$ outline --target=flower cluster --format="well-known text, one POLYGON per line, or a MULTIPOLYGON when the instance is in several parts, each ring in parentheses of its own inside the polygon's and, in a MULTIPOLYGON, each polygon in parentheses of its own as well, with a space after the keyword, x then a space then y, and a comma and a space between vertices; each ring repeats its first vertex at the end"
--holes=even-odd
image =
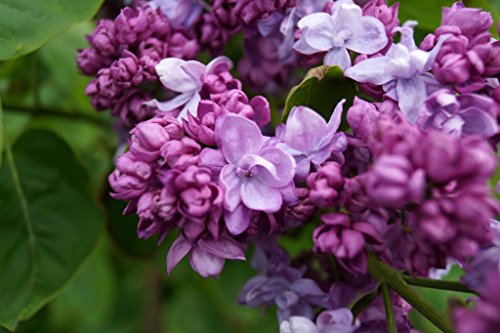
POLYGON ((128 149, 116 158, 116 168, 109 177, 113 198, 129 202, 125 212, 139 216, 138 235, 141 239, 157 235, 159 244, 170 231, 178 234, 167 254, 167 270, 169 274, 186 255, 193 269, 204 277, 216 277, 222 272, 225 260, 245 260, 248 247, 253 247, 253 266, 258 273, 243 286, 237 302, 252 307, 276 307, 281 333, 386 332, 388 325, 399 332, 414 332, 408 316, 412 301, 408 293, 400 293, 394 285, 386 291, 386 281, 373 274, 373 265, 383 265, 396 275, 409 274, 412 278, 431 277, 434 270, 445 268, 450 261, 460 264, 466 272, 461 283, 481 294, 475 309, 454 308, 457 332, 494 333, 500 313, 498 295, 487 293, 499 279, 500 247, 498 222, 493 220, 500 212, 500 207, 488 184, 498 168, 494 148, 499 136, 500 102, 498 44, 488 32, 493 23, 490 15, 478 9, 466 9, 460 2, 443 10, 442 25, 418 46, 413 37, 415 22, 399 23, 397 3, 389 7, 384 0, 369 0, 363 7, 350 0, 215 0, 208 2, 193 0, 136 1, 134 7, 126 7, 115 20, 101 20, 88 40, 91 47, 80 52, 77 59, 82 73, 97 76, 86 89, 97 111, 110 108, 129 132, 128 149), (326 65, 341 67, 345 77, 366 93, 359 97, 328 101, 332 108, 329 115, 297 102, 272 133, 270 104, 266 97, 246 95, 242 82, 269 94, 289 85, 296 68, 322 62, 326 65), (243 52, 236 67, 239 76, 234 76, 232 60, 225 56, 217 56, 206 65, 194 59, 203 50, 221 54, 232 35, 243 34, 243 52), (293 258, 280 243, 281 237, 303 235, 308 229, 312 245, 293 258))

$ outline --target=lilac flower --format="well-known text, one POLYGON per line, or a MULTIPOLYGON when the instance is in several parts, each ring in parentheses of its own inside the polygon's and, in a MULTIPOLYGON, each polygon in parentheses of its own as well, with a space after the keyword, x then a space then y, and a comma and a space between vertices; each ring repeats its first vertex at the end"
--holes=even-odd
POLYGON ((328 295, 320 289, 314 280, 303 278, 298 279, 294 281, 290 281, 281 276, 272 276, 268 277, 259 275, 249 280, 243 288, 238 298, 238 303, 253 307, 267 306, 266 307, 277 305, 278 309, 278 317, 280 321, 285 320, 293 316, 303 316, 311 319, 314 315, 313 306, 325 307, 327 304, 328 295))
POLYGON ((354 317, 350 310, 346 308, 342 308, 334 310, 326 311, 321 312, 318 316, 315 323, 306 317, 297 316, 293 316, 288 319, 281 322, 280 327, 280 333, 355 333, 360 326, 360 323, 358 319, 354 320, 354 317))
POLYGON ((297 163, 297 167, 296 176, 300 179, 304 179, 309 174, 311 162, 317 167, 327 160, 332 154, 338 155, 348 146, 344 133, 336 133, 340 125, 342 114, 342 108, 345 100, 341 100, 337 105, 328 123, 316 112, 308 107, 300 106, 292 109, 286 123, 284 138, 281 147, 289 152, 295 159, 297 163))
POLYGON ((401 28, 402 38, 400 44, 393 44, 388 51, 386 55, 367 59, 346 70, 345 75, 359 82, 379 85, 383 85, 385 91, 389 97, 397 101, 401 110, 411 122, 415 122, 417 118, 419 109, 426 99, 428 94, 429 83, 435 79, 428 73, 445 38, 441 38, 439 42, 432 51, 428 52, 423 51, 417 48, 413 39, 413 30, 409 27, 401 28))
POLYGON ((220 163, 221 155, 228 164, 223 167, 220 173, 220 181, 225 191, 224 205, 228 213, 225 217, 228 230, 233 234, 240 234, 248 228, 250 221, 250 215, 249 210, 253 210, 271 213, 280 211, 285 193, 293 184, 293 178, 295 174, 295 162, 292 156, 279 148, 266 146, 265 141, 257 125, 248 119, 238 115, 229 114, 220 121, 216 128, 216 136, 220 149, 212 158, 212 163, 220 163))
POLYGON ((494 100, 486 96, 477 94, 467 94, 458 96, 449 90, 439 90, 430 96, 423 106, 417 123, 422 129, 427 130, 432 128, 442 130, 454 135, 472 135, 476 134, 486 138, 493 136, 498 132, 498 126, 495 117, 495 110, 496 104, 494 100))
POLYGON ((426 183, 424 170, 420 169, 415 169, 410 161, 403 156, 397 155, 384 155, 377 159, 371 170, 368 173, 365 179, 365 184, 367 193, 371 200, 382 207, 393 208, 402 208, 410 202, 417 202, 422 198, 426 183))
POLYGON ((180 108, 182 108, 178 114, 178 119, 188 119, 188 114, 196 116, 199 103, 201 99, 200 94, 203 84, 202 80, 204 76, 214 73, 226 72, 230 70, 232 66, 232 62, 226 57, 219 57, 211 61, 207 66, 197 61, 187 61, 175 58, 167 58, 163 60, 156 66, 156 70, 162 84, 169 90, 179 93, 175 98, 164 102, 160 102, 155 99, 147 104, 154 106, 165 112, 172 112, 180 108))
POLYGON ((174 28, 189 28, 193 26, 199 18, 203 10, 202 2, 199 0, 153 0, 148 3, 155 9, 159 8, 165 15, 174 28))
POLYGON ((399 26, 398 11, 399 7, 399 3, 395 2, 392 6, 388 6, 385 0, 369 0, 363 7, 363 15, 373 16, 379 20, 384 24, 387 36, 392 37, 397 32, 393 29, 399 26))
POLYGON ((481 10, 477 8, 466 8, 462 2, 455 2, 452 7, 444 7, 442 11, 442 19, 441 26, 455 26, 459 28, 462 34, 469 38, 472 38, 482 33, 487 32, 493 23, 493 20, 490 13, 481 10))
POLYGON ((339 164, 335 162, 326 162, 317 171, 310 174, 307 178, 307 183, 310 189, 309 196, 310 201, 319 207, 326 208, 334 206, 339 196, 339 192, 341 191, 344 184, 344 179, 341 174, 341 168, 339 164))
POLYGON ((167 257, 167 271, 170 274, 180 261, 187 255, 189 255, 189 260, 193 269, 203 277, 215 277, 219 275, 223 268, 226 259, 239 260, 245 260, 244 252, 239 244, 231 238, 223 236, 217 239, 203 238, 196 242, 190 243, 180 234, 169 250, 167 257))
POLYGON ((373 54, 384 48, 388 42, 384 26, 378 19, 370 16, 363 16, 361 8, 350 1, 338 1, 333 6, 331 15, 324 13, 314 13, 303 18, 298 22, 298 26, 301 30, 301 37, 294 45, 294 49, 301 53, 308 55, 323 52, 327 52, 324 59, 324 64, 329 65, 336 65, 344 69, 351 67, 351 62, 348 50, 364 54, 373 54))
POLYGON ((87 36, 87 39, 90 45, 102 56, 107 57, 112 56, 117 54, 118 48, 118 43, 115 37, 116 32, 115 29, 115 25, 113 21, 104 19, 99 21, 95 29, 91 35, 87 36))
POLYGON ((477 300, 476 306, 470 309, 463 307, 455 308, 452 314, 455 329, 457 333, 466 333, 470 332, 479 333, 492 333, 497 332, 500 324, 500 289, 497 287, 500 280, 500 274, 496 272, 491 272, 488 276, 480 291, 480 299, 477 300))
POLYGON ((338 261, 345 269, 354 273, 362 274, 366 273, 367 267, 367 256, 365 248, 365 244, 380 245, 381 241, 377 232, 370 223, 360 222, 351 223, 348 215, 339 213, 325 213, 321 218, 324 224, 316 228, 313 233, 314 245, 315 250, 321 253, 328 253, 334 255, 338 261))
POLYGON ((500 222, 492 219, 491 226, 493 237, 492 246, 483 249, 475 256, 471 262, 465 265, 466 274, 461 281, 471 288, 478 290, 483 286, 488 273, 491 272, 495 272, 500 273, 500 222))

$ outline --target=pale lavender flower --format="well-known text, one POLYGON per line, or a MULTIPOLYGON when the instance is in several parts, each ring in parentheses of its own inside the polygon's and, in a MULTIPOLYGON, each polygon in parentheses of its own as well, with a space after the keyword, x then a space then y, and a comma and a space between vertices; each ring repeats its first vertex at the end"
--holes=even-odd
POLYGON ((359 320, 355 320, 351 311, 346 308, 341 308, 336 310, 324 311, 318 315, 315 323, 307 317, 295 316, 290 317, 289 319, 281 322, 280 327, 280 333, 355 333, 360 326, 359 320))
POLYGON ((417 48, 413 39, 413 29, 407 26, 400 29, 401 33, 401 42, 391 46, 386 55, 367 59, 346 70, 344 75, 362 83, 369 83, 377 85, 383 85, 384 90, 389 97, 397 101, 401 110, 411 122, 415 122, 417 118, 419 109, 423 104, 429 93, 433 93, 429 89, 433 87, 435 79, 429 72, 440 48, 442 44, 445 40, 446 36, 441 37, 438 43, 430 52, 426 52, 417 48))
POLYGON ((363 16, 361 8, 357 5, 348 0, 344 0, 335 2, 332 8, 332 14, 322 13, 314 13, 303 18, 298 22, 298 26, 301 31, 300 39, 294 45, 294 49, 303 54, 309 55, 323 52, 327 52, 324 59, 324 64, 329 65, 336 65, 344 69, 351 67, 351 61, 348 50, 363 54, 373 54, 381 50, 387 45, 388 41, 383 23, 371 16, 363 16))
POLYGON ((245 260, 244 252, 239 243, 229 237, 222 236, 217 239, 205 238, 193 243, 188 242, 182 235, 179 235, 172 245, 167 256, 167 271, 170 274, 180 261, 187 255, 189 255, 189 260, 193 269, 203 277, 215 277, 219 275, 223 268, 226 259, 239 260, 245 260))
POLYGON ((422 107, 417 123, 423 130, 436 129, 458 136, 465 135, 479 135, 485 138, 490 137, 498 133, 498 126, 495 117, 495 110, 496 104, 494 100, 487 96, 476 94, 466 94, 458 96, 450 90, 444 89, 433 93, 422 107))
POLYGON ((297 163, 297 167, 296 176, 300 179, 305 179, 309 173, 311 163, 318 166, 325 162, 332 154, 339 154, 347 148, 347 141, 344 133, 336 133, 340 125, 345 100, 341 100, 337 105, 328 123, 315 111, 305 106, 294 107, 291 111, 286 123, 285 132, 283 140, 283 144, 279 144, 279 146, 290 153, 295 159, 297 163))
POLYGON ((226 226, 232 234, 240 234, 248 228, 250 221, 250 210, 272 213, 279 211, 288 192, 293 185, 293 178, 295 174, 295 162, 292 156, 281 149, 276 147, 265 146, 265 140, 256 124, 247 118, 237 115, 229 114, 220 121, 216 128, 216 139, 221 150, 212 152, 220 157, 213 156, 211 163, 217 163, 221 161, 220 154, 227 163, 220 171, 220 182, 225 191, 225 197, 224 204, 227 211, 225 215, 226 226))
POLYGON ((201 99, 200 94, 202 88, 204 76, 211 74, 229 71, 232 67, 232 63, 227 57, 219 57, 212 60, 207 66, 197 61, 187 61, 175 58, 167 58, 163 60, 156 66, 156 70, 162 84, 168 89, 179 94, 174 98, 160 103, 157 99, 148 102, 148 105, 155 106, 162 111, 167 112, 173 112, 180 109, 177 117, 179 120, 184 119, 188 120, 188 114, 196 116, 199 103, 201 99))
POLYGON ((198 0, 153 0, 148 3, 155 9, 159 8, 168 19, 171 24, 174 28, 191 28, 196 22, 200 17, 203 10, 202 1, 198 0))

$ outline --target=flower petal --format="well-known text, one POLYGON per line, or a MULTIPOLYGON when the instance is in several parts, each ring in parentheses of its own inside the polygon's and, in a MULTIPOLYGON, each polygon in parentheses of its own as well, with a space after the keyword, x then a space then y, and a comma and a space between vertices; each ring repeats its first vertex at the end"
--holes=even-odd
POLYGON ((173 270, 177 265, 186 255, 192 248, 192 245, 187 242, 181 234, 178 237, 171 246, 167 255, 167 270, 168 274, 171 274, 173 270))
POLYGON ((388 39, 386 34, 384 25, 377 19, 373 17, 369 16, 364 16, 361 20, 361 28, 358 34, 346 41, 346 48, 358 53, 370 55, 375 53, 383 49, 388 43, 388 39))
POLYGON ((279 188, 288 185, 293 180, 295 173, 295 168, 296 166, 295 161, 291 155, 276 147, 267 147, 260 152, 261 157, 271 162, 274 166, 274 170, 270 170, 258 164, 256 177, 262 182, 271 187, 279 188))
POLYGON ((385 69, 391 58, 384 56, 366 59, 362 61, 355 65, 345 70, 344 75, 358 82, 365 83, 370 83, 378 85, 384 84, 394 79, 395 76, 387 75, 385 69))
POLYGON ((225 237, 221 237, 216 240, 211 240, 201 239, 198 243, 199 246, 205 250, 215 255, 226 259, 241 260, 245 260, 245 256, 244 252, 239 244, 233 240, 225 237))
POLYGON ((474 134, 478 134, 484 137, 488 137, 492 136, 498 132, 498 126, 496 121, 491 115, 484 111, 479 109, 472 108, 466 112, 460 114, 465 123, 464 124, 462 130, 464 134, 470 135, 474 134))
POLYGON ((297 107, 294 107, 291 111, 286 124, 286 130, 284 138, 284 142, 291 148, 306 154, 315 150, 320 143, 323 137, 327 132, 327 123, 316 111, 304 106, 297 107))
POLYGON ((217 149, 208 148, 204 148, 201 152, 199 156, 200 166, 204 166, 210 168, 213 174, 217 176, 221 171, 222 167, 228 164, 225 159, 221 151, 217 149))
POLYGON ((280 325, 280 333, 319 333, 319 331, 315 324, 307 317, 297 316, 293 316, 286 320, 282 321, 280 325))
POLYGON ((333 132, 335 133, 338 129, 340 125, 342 118, 343 108, 344 104, 346 101, 346 99, 341 99, 343 100, 339 101, 334 110, 327 125, 327 128, 328 132, 333 132))
POLYGON ((279 211, 282 205, 283 200, 279 189, 272 188, 264 184, 257 179, 253 178, 249 178, 242 184, 241 191, 241 199, 245 206, 251 209, 268 213, 273 213, 279 211))
POLYGON ((152 100, 144 103, 145 105, 157 108, 162 111, 166 112, 173 111, 180 107, 185 105, 192 99, 193 95, 191 92, 187 92, 179 95, 169 100, 161 102, 155 99, 152 100))
POLYGON ((225 210, 224 215, 224 219, 226 227, 231 234, 236 236, 242 233, 247 229, 250 224, 251 219, 252 215, 252 211, 243 205, 244 204, 239 204, 233 212, 225 210))
POLYGON ((219 56, 208 63, 206 69, 208 73, 218 74, 224 72, 230 71, 233 67, 233 62, 227 57, 223 56, 219 56))
POLYGON ((193 74, 186 73, 188 71, 191 73, 198 73, 206 71, 205 65, 195 61, 187 61, 175 58, 166 58, 156 65, 155 69, 163 85, 170 90, 181 93, 197 90, 198 84, 200 83, 193 79, 193 74))
POLYGON ((219 145, 226 159, 235 165, 241 157, 247 154, 253 154, 258 152, 262 146, 264 141, 263 137, 259 128, 254 122, 242 116, 231 114, 224 117, 216 126, 216 138, 218 139, 219 145))
POLYGON ((344 47, 340 47, 338 48, 334 48, 325 55, 324 60, 324 64, 330 66, 337 66, 344 70, 350 67, 351 67, 352 64, 350 56, 346 48, 344 47))
POLYGON ((199 246, 195 246, 190 254, 190 263, 193 269, 200 274, 203 278, 213 277, 217 277, 222 270, 224 265, 225 259, 211 253, 205 250, 199 246))
POLYGON ((362 16, 362 12, 361 8, 357 5, 353 3, 338 3, 333 11, 332 16, 334 24, 334 30, 337 32, 344 30, 350 31, 353 36, 358 35, 361 29, 362 16))
POLYGON ((235 166, 231 165, 227 165, 222 168, 220 175, 220 184, 224 191, 224 207, 231 212, 235 210, 241 201, 241 195, 240 197, 241 189, 241 184, 242 180, 236 175, 236 170, 235 166))
POLYGON ((418 117, 418 111, 425 101, 427 97, 426 88, 424 80, 420 76, 416 76, 410 79, 402 79, 398 80, 396 88, 398 99, 398 104, 401 110, 406 117, 411 123, 415 123, 418 117))
POLYGON ((322 52, 330 50, 333 46, 334 26, 334 21, 331 15, 324 13, 315 13, 302 18, 298 23, 299 29, 303 30, 302 33, 301 39, 303 38, 308 46, 317 51, 315 52, 322 52))

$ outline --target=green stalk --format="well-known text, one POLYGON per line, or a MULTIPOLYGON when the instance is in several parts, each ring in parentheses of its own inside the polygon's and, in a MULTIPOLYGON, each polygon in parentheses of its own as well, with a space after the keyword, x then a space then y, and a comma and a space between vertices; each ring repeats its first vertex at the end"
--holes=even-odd
POLYGON ((455 281, 439 280, 432 279, 426 278, 418 278, 406 275, 403 275, 403 278, 408 284, 416 286, 434 289, 447 290, 468 293, 476 293, 472 290, 455 281))
POLYGON ((385 263, 378 259, 378 257, 372 253, 369 253, 368 260, 368 267, 369 271, 374 278, 381 282, 385 282, 388 286, 414 307, 418 311, 442 331, 446 333, 453 333, 452 328, 449 322, 440 311, 439 311, 429 302, 410 286, 406 282, 403 278, 401 273, 385 263))
POLYGON ((388 333, 397 333, 397 328, 394 316, 393 307, 392 301, 391 300, 390 291, 387 284, 384 282, 381 286, 381 290, 383 298, 384 303, 384 307, 386 315, 387 329, 388 333))

